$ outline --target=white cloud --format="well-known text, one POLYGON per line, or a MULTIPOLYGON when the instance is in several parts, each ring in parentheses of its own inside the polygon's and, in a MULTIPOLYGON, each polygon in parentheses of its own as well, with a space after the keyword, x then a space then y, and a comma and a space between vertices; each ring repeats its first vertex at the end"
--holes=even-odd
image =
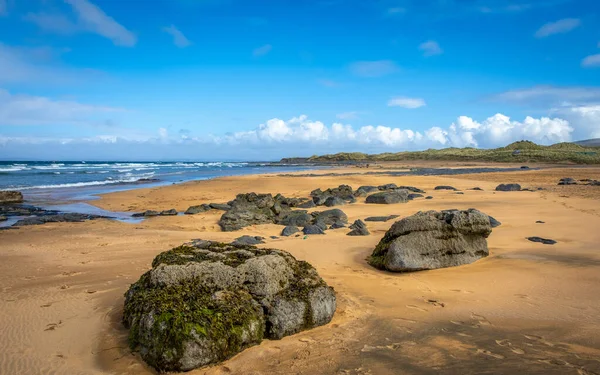
POLYGON ((65 15, 60 14, 38 13, 30 13, 25 16, 24 19, 33 23, 45 31, 62 34, 71 34, 81 32, 90 32, 104 37, 111 40, 116 45, 130 47, 134 46, 137 42, 137 38, 134 34, 105 13, 97 6, 87 0, 64 0, 64 2, 70 5, 75 16, 74 21, 65 15))
POLYGON ((258 57, 266 55, 271 52, 272 48, 272 47, 270 44, 266 44, 253 50, 253 55, 254 57, 258 57))
POLYGON ((566 33, 573 30, 581 25, 581 21, 579 19, 571 18, 566 18, 553 22, 547 23, 537 30, 534 37, 542 38, 557 34, 566 33))
POLYGON ((10 125, 16 126, 25 125, 102 125, 106 123, 106 116, 115 112, 123 112, 123 109, 113 107, 84 104, 78 102, 65 100, 54 100, 44 97, 24 95, 14 95, 5 90, 0 89, 0 124, 5 126, 10 125))
POLYGON ((409 109, 414 109, 422 107, 426 105, 426 104, 424 100, 420 98, 399 97, 395 97, 391 99, 390 99, 387 104, 389 106, 397 106, 409 109))
POLYGON ((180 48, 184 48, 189 46, 192 44, 182 32, 173 25, 172 25, 168 27, 163 27, 162 30, 163 31, 169 34, 173 37, 173 42, 176 46, 180 48))
POLYGON ((351 120, 358 119, 359 117, 359 112, 355 111, 349 111, 351 112, 347 112, 341 113, 336 115, 336 118, 343 120, 351 120))
POLYGON ((361 61, 355 62, 350 65, 350 70, 354 75, 362 77, 379 77, 391 74, 399 71, 399 68, 394 61, 388 60, 379 60, 377 61, 361 61))
POLYGON ((429 40, 419 45, 419 50, 423 51, 424 56, 428 57, 430 56, 439 55, 443 53, 443 51, 437 42, 432 40, 429 40))
POLYGON ((582 66, 585 67, 600 67, 600 54, 594 54, 596 55, 592 55, 585 57, 582 61, 582 66))

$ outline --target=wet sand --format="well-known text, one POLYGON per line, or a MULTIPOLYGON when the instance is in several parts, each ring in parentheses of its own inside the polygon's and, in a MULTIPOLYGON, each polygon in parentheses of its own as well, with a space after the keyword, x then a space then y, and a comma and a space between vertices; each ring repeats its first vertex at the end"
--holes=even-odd
POLYGON ((0 232, 0 284, 2 300, 0 311, 0 374, 154 374, 127 346, 127 332, 120 323, 124 291, 146 271, 155 255, 194 238, 228 241, 245 234, 267 237, 265 247, 280 248, 312 264, 337 293, 339 307, 331 324, 251 348, 218 366, 196 370, 188 374, 548 374, 600 374, 600 187, 554 186, 561 177, 600 179, 600 168, 554 169, 549 170, 450 176, 403 176, 281 177, 273 175, 234 177, 109 194, 92 204, 114 211, 160 210, 174 208, 181 211, 194 204, 228 201, 241 192, 280 193, 292 197, 305 197, 312 189, 333 187, 343 183, 353 186, 393 183, 419 187, 435 198, 394 205, 366 205, 363 197, 355 204, 340 207, 353 220, 370 216, 396 214, 403 217, 421 210, 475 207, 503 222, 488 239, 491 256, 468 266, 406 274, 393 274, 373 269, 364 261, 393 222, 366 222, 372 235, 364 237, 346 237, 347 229, 330 230, 323 236, 269 239, 278 235, 283 227, 275 225, 252 226, 237 232, 221 233, 217 223, 222 211, 213 211, 192 216, 158 217, 135 224, 104 220, 76 223, 49 224, 0 232), (502 182, 518 182, 525 187, 545 187, 539 192, 493 192, 493 187, 502 182), (559 242, 552 246, 526 241, 525 236, 547 237, 559 242), (465 194, 433 190, 436 185, 453 185, 465 194), (479 185, 484 191, 466 190, 479 185))

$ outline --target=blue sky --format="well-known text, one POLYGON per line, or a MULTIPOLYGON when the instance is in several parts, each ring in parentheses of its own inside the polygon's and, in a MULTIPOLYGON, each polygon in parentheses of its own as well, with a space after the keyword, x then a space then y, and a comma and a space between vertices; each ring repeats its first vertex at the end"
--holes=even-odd
POLYGON ((294 0, 156 0, 143 2, 130 0, 0 0, 0 159, 194 159, 265 160, 342 151, 382 152, 457 146, 497 147, 522 138, 545 144, 600 136, 600 2, 593 0, 294 0))

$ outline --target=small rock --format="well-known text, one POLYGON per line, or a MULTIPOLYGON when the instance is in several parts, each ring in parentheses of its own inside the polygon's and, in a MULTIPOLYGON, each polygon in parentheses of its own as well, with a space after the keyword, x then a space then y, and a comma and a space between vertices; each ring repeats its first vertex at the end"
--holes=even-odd
POLYGON ((547 239, 535 236, 533 237, 527 237, 528 240, 534 242, 536 242, 548 245, 552 245, 557 243, 557 241, 551 239, 547 239))
POLYGON ((313 212, 312 214, 315 223, 322 222, 327 225, 331 225, 338 221, 340 222, 347 223, 348 221, 347 215, 343 211, 339 209, 332 209, 321 212, 313 212))
POLYGON ((178 213, 176 209, 172 209, 168 210, 165 210, 161 211, 159 215, 162 216, 176 216, 178 213))
POLYGON ((464 192, 455 192, 455 194, 462 195, 464 195, 464 192))
POLYGON ((245 235, 240 237, 236 238, 234 242, 231 243, 234 245, 245 245, 243 246, 260 244, 264 243, 263 239, 265 238, 258 236, 253 236, 245 235))
POLYGON ((459 191, 455 187, 443 185, 439 186, 437 186, 433 189, 436 190, 446 190, 459 191))
POLYGON ((424 193, 426 192, 418 188, 411 186, 399 186, 395 189, 403 189, 411 191, 409 192, 418 193, 424 193))
POLYGON ((502 184, 498 185, 495 189, 497 191, 519 191, 521 190, 521 186, 518 184, 510 183, 512 184, 502 184))
POLYGON ((410 200, 414 200, 412 199, 423 197, 423 195, 418 193, 412 193, 408 195, 408 199, 410 200))
POLYGON ((490 226, 493 228, 495 228, 501 225, 501 222, 500 222, 491 216, 489 216, 490 226))
POLYGON ((385 204, 406 203, 408 200, 408 190, 395 190, 393 191, 376 193, 368 196, 365 202, 371 204, 385 204))
POLYGON ((296 210, 298 211, 293 211, 288 214, 282 219, 278 221, 278 224, 290 226, 302 227, 311 223, 314 218, 304 210, 296 210))
POLYGON ((380 190, 375 186, 362 186, 358 188, 355 193, 355 196, 365 196, 372 192, 380 190))
POLYGON ((277 239, 280 237, 274 236, 270 236, 271 239, 277 239))
POLYGON ((310 235, 325 234, 323 229, 320 226, 316 225, 309 225, 303 228, 303 233, 307 235, 310 235))
POLYGON ((283 236, 287 237, 299 232, 299 229, 295 226, 286 226, 283 230, 281 234, 283 236))
POLYGON ((561 180, 560 178, 558 185, 576 185, 577 183, 577 181, 572 178, 562 178, 561 180))
POLYGON ((543 224, 546 222, 542 221, 539 220, 535 222, 538 224, 543 224))
POLYGON ((328 207, 338 206, 341 205, 345 205, 346 203, 344 200, 338 197, 332 196, 330 196, 325 200, 324 205, 328 207))
POLYGON ((353 230, 346 235, 353 236, 363 236, 370 235, 370 233, 367 228, 366 224, 363 221, 359 219, 354 222, 349 228, 353 230))
POLYGON ((475 187, 469 190, 473 190, 478 191, 483 191, 483 189, 479 187, 475 187))
POLYGON ((334 229, 345 228, 346 226, 346 224, 340 221, 335 221, 330 227, 330 229, 334 229))
POLYGON ((313 208, 317 206, 313 200, 309 200, 309 201, 304 202, 296 206, 299 208, 313 208))
POLYGON ((150 217, 159 216, 160 213, 158 211, 150 210, 146 210, 146 211, 139 213, 135 213, 131 216, 134 217, 150 217))
POLYGON ((427 196, 426 195, 425 199, 429 200, 434 198, 431 196, 427 196))
POLYGON ((530 167, 526 166, 521 166, 520 169, 530 169, 530 167))
POLYGON ((378 186, 378 190, 390 190, 397 189, 398 187, 396 184, 392 183, 388 184, 386 184, 384 185, 378 186))
POLYGON ((387 216, 377 216, 369 217, 365 218, 365 221, 378 222, 386 222, 392 219, 399 217, 399 215, 391 215, 387 216))

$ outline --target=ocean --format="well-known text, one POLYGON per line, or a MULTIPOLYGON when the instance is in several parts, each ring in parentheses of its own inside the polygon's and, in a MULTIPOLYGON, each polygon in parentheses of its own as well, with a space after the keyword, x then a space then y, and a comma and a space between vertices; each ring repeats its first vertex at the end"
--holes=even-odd
POLYGON ((82 161, 58 161, 54 162, 40 161, 0 161, 0 190, 20 190, 24 195, 27 203, 42 207, 46 207, 59 205, 63 207, 74 202, 96 199, 98 194, 146 187, 166 185, 194 180, 203 180, 225 176, 271 173, 282 173, 312 169, 308 166, 296 165, 283 166, 270 163, 248 162, 158 162, 96 161, 92 162, 82 161))

